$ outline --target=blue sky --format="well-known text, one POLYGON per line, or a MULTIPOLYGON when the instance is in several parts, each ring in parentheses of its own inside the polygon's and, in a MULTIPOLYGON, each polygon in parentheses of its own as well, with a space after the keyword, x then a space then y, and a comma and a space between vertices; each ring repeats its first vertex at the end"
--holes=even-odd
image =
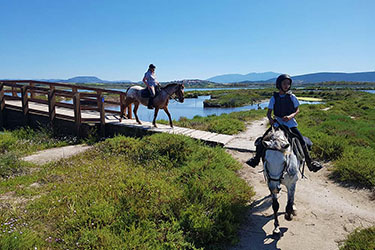
POLYGON ((0 0, 0 78, 20 79, 65 78, 84 75, 96 76, 108 80, 125 80, 140 81, 150 62, 156 64, 158 81, 199 78, 205 79, 219 74, 261 72, 270 71, 288 73, 292 75, 324 71, 345 72, 375 71, 375 19, 373 15, 375 8, 375 0, 316 0, 312 1, 290 0, 192 0, 186 1, 172 0, 124 1, 98 0, 0 0))

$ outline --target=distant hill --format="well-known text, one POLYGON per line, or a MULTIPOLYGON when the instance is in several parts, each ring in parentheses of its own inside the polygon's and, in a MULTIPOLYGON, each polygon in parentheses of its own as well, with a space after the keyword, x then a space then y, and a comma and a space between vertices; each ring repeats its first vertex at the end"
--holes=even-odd
POLYGON ((281 73, 269 72, 264 72, 262 73, 250 73, 245 75, 239 74, 227 74, 215 76, 207 79, 207 81, 209 81, 219 83, 231 83, 249 81, 264 81, 273 78, 277 77, 281 73))
POLYGON ((122 83, 132 83, 132 81, 128 80, 123 80, 113 81, 103 80, 97 77, 93 76, 79 76, 71 78, 65 80, 63 79, 40 79, 43 81, 53 82, 64 83, 77 83, 81 84, 90 83, 109 83, 113 84, 122 83))
POLYGON ((367 72, 347 73, 323 72, 319 73, 308 74, 295 76, 292 77, 294 82, 301 83, 314 83, 332 81, 336 81, 357 82, 375 82, 375 71, 371 72, 367 72))

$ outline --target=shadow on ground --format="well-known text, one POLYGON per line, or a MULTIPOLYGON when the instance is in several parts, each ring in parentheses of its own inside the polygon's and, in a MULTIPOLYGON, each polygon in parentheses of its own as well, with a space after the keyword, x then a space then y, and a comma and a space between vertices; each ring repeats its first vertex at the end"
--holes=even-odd
MULTIPOLYGON (((271 196, 267 196, 253 202, 249 210, 248 211, 247 220, 244 224, 244 228, 241 230, 240 241, 237 245, 229 249, 240 250, 244 249, 249 250, 277 250, 281 249, 276 246, 278 242, 289 229, 285 227, 280 227, 281 234, 278 236, 273 235, 273 228, 274 230, 273 221, 273 215, 266 215, 264 212, 269 209, 272 205, 272 200, 271 196), (265 230, 265 226, 269 223, 271 224, 267 226, 267 233, 265 230)), ((279 216, 285 214, 283 211, 282 213, 278 213, 279 216)))

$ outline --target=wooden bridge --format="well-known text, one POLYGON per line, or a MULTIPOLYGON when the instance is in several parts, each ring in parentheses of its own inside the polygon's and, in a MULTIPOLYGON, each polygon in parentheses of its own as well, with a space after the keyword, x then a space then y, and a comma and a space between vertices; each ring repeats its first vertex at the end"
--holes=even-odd
POLYGON ((93 126, 99 130, 102 136, 119 133, 119 134, 138 135, 146 133, 152 133, 161 132, 185 135, 197 139, 229 148, 244 151, 255 151, 253 143, 248 140, 234 137, 235 136, 225 135, 192 129, 179 127, 171 128, 165 125, 158 125, 158 128, 153 127, 151 123, 145 121, 141 126, 133 120, 131 114, 131 107, 125 107, 126 92, 105 89, 68 84, 27 80, 7 80, 5 81, 0 81, 0 127, 12 127, 8 123, 20 125, 29 125, 37 120, 43 124, 48 123, 53 128, 59 127, 59 129, 66 128, 78 136, 85 134, 83 130, 88 127, 93 126))
MULTIPOLYGON (((75 133, 80 137, 82 124, 98 124, 101 132, 104 136, 105 130, 105 117, 112 116, 121 121, 129 107, 124 107, 125 97, 125 93, 121 91, 110 90, 104 89, 67 84, 49 82, 26 80, 20 80, 16 81, 10 80, 5 81, 0 81, 0 127, 4 127, 7 121, 6 110, 11 110, 23 113, 23 120, 24 124, 29 125, 31 114, 48 117, 51 126, 54 127, 56 120, 63 120, 71 122, 75 124, 75 133), (106 97, 110 97, 109 101, 106 97)), ((128 118, 131 118, 131 112, 128 112, 128 118)))

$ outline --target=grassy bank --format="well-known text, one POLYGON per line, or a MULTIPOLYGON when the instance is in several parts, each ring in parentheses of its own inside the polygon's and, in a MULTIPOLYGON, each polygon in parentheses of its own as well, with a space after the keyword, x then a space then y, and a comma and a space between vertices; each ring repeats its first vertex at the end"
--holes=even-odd
MULTIPOLYGON (((359 91, 355 91, 346 89, 340 90, 297 90, 293 92, 298 96, 307 97, 320 98, 324 100, 325 104, 307 105, 301 105, 301 111, 297 118, 300 131, 306 136, 310 137, 314 143, 312 153, 313 157, 324 162, 332 161, 334 168, 333 175, 339 180, 346 183, 363 186, 369 188, 375 187, 375 95, 359 91)), ((198 117, 191 119, 184 118, 174 124, 214 132, 229 134, 234 134, 243 131, 245 127, 245 122, 265 117, 267 111, 263 110, 237 112, 218 116, 198 117)))
POLYGON ((258 90, 252 89, 236 89, 234 90, 222 90, 200 91, 190 91, 185 93, 185 98, 193 98, 199 95, 209 95, 212 97, 208 100, 204 100, 204 107, 221 107, 225 108, 230 107, 237 107, 254 104, 270 97, 273 93, 271 89, 258 90))
POLYGON ((221 148, 209 148, 189 138, 182 136, 157 134, 139 139, 118 137, 99 143, 91 150, 82 155, 44 166, 38 171, 28 176, 20 176, 0 182, 1 193, 12 194, 5 207, 1 206, 0 225, 0 245, 5 249, 49 248, 54 249, 86 249, 91 248, 114 249, 217 249, 220 243, 236 240, 236 232, 249 200, 253 195, 252 191, 245 182, 236 176, 235 172, 241 166, 221 148), (22 198, 23 202, 10 202, 22 198))
POLYGON ((13 175, 21 174, 25 165, 27 164, 19 160, 19 158, 37 151, 55 147, 59 147, 71 144, 74 144, 78 141, 73 137, 54 137, 52 131, 42 128, 38 130, 33 130, 29 128, 21 128, 11 131, 4 131, 0 132, 0 178, 6 178, 13 175))
POLYGON ((340 250, 371 250, 375 249, 375 227, 371 227, 366 229, 358 230, 350 234, 342 247, 340 247, 340 250))
MULTIPOLYGON (((201 130, 218 133, 231 135, 236 134, 240 132, 245 130, 247 122, 259 119, 266 115, 266 110, 250 110, 248 111, 235 112, 228 114, 222 114, 218 116, 216 115, 211 115, 206 117, 196 116, 192 119, 188 119, 184 117, 181 118, 177 121, 173 120, 173 124, 177 126, 186 127, 201 130)), ((157 123, 168 124, 168 121, 162 120, 157 123)))
POLYGON ((341 181, 351 184, 364 186, 370 188, 375 187, 375 95, 356 91, 337 91, 337 93, 331 93, 333 101, 329 101, 324 105, 311 105, 301 107, 301 112, 298 116, 299 127, 303 134, 311 138, 315 145, 312 152, 314 157, 322 161, 332 161, 334 168, 333 174, 341 181), (323 108, 329 108, 324 112, 323 108))

